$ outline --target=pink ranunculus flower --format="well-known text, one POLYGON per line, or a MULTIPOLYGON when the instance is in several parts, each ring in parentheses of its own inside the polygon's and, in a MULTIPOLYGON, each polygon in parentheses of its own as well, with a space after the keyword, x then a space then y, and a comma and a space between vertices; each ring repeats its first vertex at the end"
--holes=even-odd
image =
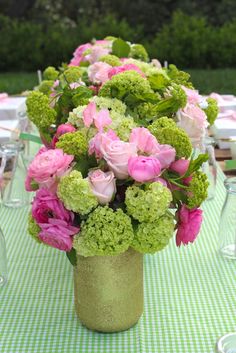
POLYGON ((153 157, 140 156, 136 156, 134 157, 130 157, 128 163, 128 172, 129 174, 134 180, 142 183, 151 181, 160 175, 161 171, 161 165, 157 158, 153 157))
POLYGON ((66 133, 68 133, 75 132, 76 130, 74 126, 68 123, 66 124, 62 124, 58 126, 56 133, 53 138, 52 141, 52 147, 55 148, 55 146, 58 141, 60 136, 66 133))
POLYGON ((39 234, 39 239, 44 243, 50 246, 66 252, 71 251, 73 244, 73 235, 77 234, 80 230, 79 227, 75 227, 71 225, 70 225, 65 221, 64 220, 52 218, 48 220, 48 223, 40 223, 39 225, 41 229, 40 233, 39 234))
POLYGON ((110 70, 109 69, 108 76, 110 80, 113 76, 123 72, 133 70, 137 72, 143 77, 145 77, 144 73, 141 71, 139 67, 134 64, 125 64, 121 66, 112 67, 110 70))
POLYGON ((197 90, 190 89, 184 86, 181 86, 184 91, 185 91, 187 98, 187 103, 192 104, 198 104, 202 101, 202 97, 197 90))
POLYGON ((100 132, 99 132, 90 140, 89 145, 89 155, 92 155, 94 152, 97 159, 101 159, 102 158, 101 145, 103 139, 103 144, 105 140, 108 144, 109 143, 112 141, 119 141, 120 139, 112 129, 109 129, 106 133, 100 132))
POLYGON ((69 169, 70 165, 74 158, 74 156, 65 154, 62 149, 51 149, 36 156, 29 166, 27 176, 27 180, 29 183, 29 180, 34 181, 38 183, 40 187, 44 187, 55 190, 55 187, 57 183, 59 178, 65 174, 69 169))
POLYGON ((143 127, 136 127, 138 128, 133 128, 131 133, 130 135, 129 142, 134 143, 136 144, 137 148, 141 153, 152 154, 159 152, 159 145, 156 138, 151 134, 149 130, 143 127))
POLYGON ((168 145, 163 145, 159 144, 159 151, 154 154, 154 156, 159 160, 162 169, 168 168, 171 163, 175 160, 176 152, 174 148, 172 146, 168 145))
POLYGON ((185 206, 187 205, 182 205, 180 210, 177 213, 178 219, 178 228, 176 236, 176 242, 177 246, 181 246, 181 243, 185 245, 195 240, 200 230, 201 225, 203 217, 202 216, 202 210, 200 209, 189 209, 185 206))
POLYGON ((90 43, 86 43, 86 44, 81 45, 77 48, 73 54, 73 57, 70 62, 69 66, 79 66, 81 62, 82 61, 86 61, 83 54, 86 50, 91 48, 93 46, 90 43))
POLYGON ((117 178, 122 180, 127 178, 129 174, 128 171, 128 161, 130 157, 137 155, 137 146, 133 143, 124 142, 120 140, 112 140, 108 141, 108 139, 104 136, 102 136, 101 141, 100 149, 102 156, 106 161, 110 170, 114 173, 117 178))
POLYGON ((116 193, 116 185, 114 173, 112 171, 106 172, 101 171, 103 170, 98 169, 90 172, 89 171, 88 178, 93 194, 97 197, 99 203, 102 205, 108 204, 112 199, 114 194, 116 193))
POLYGON ((207 117, 204 111, 196 105, 187 103, 187 104, 184 109, 179 110, 177 114, 179 121, 177 124, 180 128, 184 129, 192 141, 192 142, 197 141, 204 137, 207 126, 209 125, 207 121, 207 117))
POLYGON ((35 220, 38 224, 43 223, 48 223, 50 218, 60 219, 65 221, 69 224, 72 224, 74 218, 74 214, 66 209, 63 204, 54 193, 49 190, 45 188, 42 188, 37 191, 32 204, 32 215, 35 220))
POLYGON ((95 84, 102 84, 106 82, 109 79, 108 74, 109 70, 113 67, 112 66, 104 62, 97 62, 89 66, 88 71, 88 76, 90 81, 95 84))
POLYGON ((172 163, 171 164, 169 168, 171 170, 177 173, 182 176, 183 175, 186 173, 189 167, 190 161, 185 159, 180 159, 178 160, 177 160, 172 163))

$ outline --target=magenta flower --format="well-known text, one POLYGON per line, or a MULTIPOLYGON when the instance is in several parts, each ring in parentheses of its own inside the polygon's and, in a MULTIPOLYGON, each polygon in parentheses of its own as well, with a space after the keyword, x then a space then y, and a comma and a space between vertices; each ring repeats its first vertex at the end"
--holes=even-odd
POLYGON ((178 160, 177 160, 171 164, 169 169, 177 173, 182 176, 183 175, 186 173, 189 167, 190 161, 185 159, 180 159, 178 160))
POLYGON ((202 221, 202 210, 200 209, 189 209, 185 206, 187 205, 182 205, 180 210, 177 212, 178 220, 178 228, 176 236, 176 245, 179 246, 182 244, 186 245, 190 242, 194 242, 200 230, 201 225, 202 221))
POLYGON ((58 141, 60 136, 66 133, 74 132, 76 131, 75 127, 68 123, 66 124, 62 124, 58 126, 56 133, 53 138, 52 141, 52 147, 55 148, 55 146, 58 141))
POLYGON ((161 165, 157 158, 153 157, 137 156, 134 157, 130 157, 128 161, 128 172, 131 177, 136 181, 141 183, 146 182, 152 181, 161 174, 161 165))
POLYGON ((139 67, 134 64, 125 64, 121 66, 112 67, 110 70, 109 69, 108 76, 110 80, 113 76, 123 72, 133 70, 137 72, 143 77, 145 77, 144 73, 141 71, 139 67))
POLYGON ((82 61, 85 61, 84 55, 83 55, 85 51, 91 48, 93 46, 89 43, 88 43, 81 45, 77 48, 73 54, 73 57, 70 62, 69 66, 79 66, 82 61))

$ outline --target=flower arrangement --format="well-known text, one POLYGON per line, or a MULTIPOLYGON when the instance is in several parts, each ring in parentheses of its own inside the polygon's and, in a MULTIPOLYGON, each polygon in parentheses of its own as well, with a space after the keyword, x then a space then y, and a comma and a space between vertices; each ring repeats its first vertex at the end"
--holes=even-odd
POLYGON ((194 241, 199 232, 202 220, 202 212, 199 207, 206 198, 208 185, 207 177, 200 170, 202 163, 208 159, 203 153, 194 159, 192 144, 203 137, 208 123, 212 124, 217 115, 217 105, 213 99, 205 100, 193 88, 188 74, 171 65, 167 68, 163 68, 157 59, 150 61, 144 46, 137 44, 132 44, 116 38, 109 37, 79 46, 76 50, 70 63, 57 70, 50 66, 44 72, 44 81, 29 96, 27 100, 28 115, 38 128, 45 146, 41 148, 29 167, 26 183, 26 191, 36 191, 29 217, 29 232, 37 241, 67 252, 69 258, 74 265, 75 253, 84 256, 95 256, 116 255, 126 251, 130 247, 141 253, 154 253, 165 248, 176 230, 176 245, 187 244, 194 241))

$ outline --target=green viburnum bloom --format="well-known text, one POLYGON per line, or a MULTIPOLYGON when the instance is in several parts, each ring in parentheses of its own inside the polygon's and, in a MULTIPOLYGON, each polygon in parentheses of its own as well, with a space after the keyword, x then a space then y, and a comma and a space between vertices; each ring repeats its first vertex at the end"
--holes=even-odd
POLYGON ((71 83, 79 81, 82 76, 82 75, 84 71, 82 68, 75 66, 70 66, 72 67, 68 67, 60 76, 60 78, 64 78, 67 83, 71 83))
POLYGON ((139 44, 135 44, 131 45, 131 48, 129 56, 135 59, 137 59, 146 62, 149 60, 148 54, 146 50, 143 45, 139 44))
POLYGON ((121 209, 113 210, 107 206, 103 207, 99 206, 94 211, 90 213, 86 221, 82 222, 80 233, 74 237, 73 246, 78 254, 85 256, 93 256, 97 255, 101 256, 108 255, 116 255, 126 251, 132 242, 134 235, 130 217, 124 213, 121 209))
POLYGON ((41 229, 32 216, 31 212, 30 211, 28 218, 28 232, 32 237, 35 240, 40 243, 41 243, 41 241, 39 237, 38 236, 41 230, 41 229))
POLYGON ((54 81, 50 80, 46 80, 42 81, 40 85, 39 85, 37 89, 44 94, 48 96, 49 96, 52 90, 52 88, 54 81))
POLYGON ((206 113, 207 119, 210 125, 213 125, 219 113, 219 109, 217 101, 215 99, 208 97, 210 98, 207 98, 208 107, 202 110, 206 113))
POLYGON ((88 105, 81 105, 73 109, 73 111, 69 113, 69 115, 68 122, 74 126, 79 128, 83 128, 84 127, 83 118, 83 112, 87 106, 88 105))
POLYGON ((166 212, 166 213, 152 223, 146 222, 140 223, 136 229, 134 239, 131 246, 137 251, 143 253, 154 253, 161 250, 168 245, 169 241, 173 235, 174 231, 174 216, 170 212, 166 212))
POLYGON ((32 91, 27 98, 26 103, 27 109, 27 113, 30 120, 40 129, 47 129, 53 124, 56 122, 56 111, 52 108, 50 106, 50 101, 49 97, 38 91, 32 91))
POLYGON ((205 173, 204 173, 200 171, 196 171, 193 175, 191 180, 189 184, 188 192, 187 205, 190 208, 194 208, 200 206, 203 201, 207 198, 208 194, 207 190, 209 185, 208 179, 205 173))
POLYGON ((160 129, 150 129, 151 133, 155 136, 160 144, 167 144, 172 146, 176 151, 176 156, 180 158, 184 157, 185 158, 189 158, 192 152, 192 145, 190 140, 187 134, 183 129, 177 127, 177 126, 175 127, 168 127, 160 129))
POLYGON ((134 119, 130 116, 126 116, 118 114, 114 112, 115 113, 110 113, 110 114, 112 121, 111 125, 109 125, 109 129, 110 128, 115 131, 115 132, 122 141, 128 142, 129 140, 130 134, 133 128, 137 127, 137 126, 134 121, 134 119))
POLYGON ((140 222, 154 222, 166 212, 172 200, 172 195, 169 189, 162 184, 158 182, 154 182, 146 185, 144 190, 139 187, 135 185, 128 187, 126 191, 125 203, 127 208, 127 213, 140 222))
POLYGON ((98 95, 104 97, 111 97, 121 99, 125 98, 129 94, 136 96, 142 96, 146 94, 153 93, 153 92, 148 81, 135 71, 131 69, 130 71, 126 71, 114 76, 103 85, 100 90, 98 95))
POLYGON ((125 115, 127 107, 122 101, 116 98, 102 97, 95 96, 90 99, 90 100, 96 104, 97 110, 98 111, 102 109, 108 109, 110 113, 114 113, 113 112, 117 113, 121 115, 125 115))
POLYGON ((109 55, 105 55, 99 58, 99 61, 104 62, 114 67, 114 66, 118 66, 122 65, 122 63, 118 57, 116 55, 108 54, 109 55))
POLYGON ((59 70, 58 72, 54 67, 50 66, 48 67, 44 70, 43 75, 44 80, 50 80, 54 81, 58 78, 59 74, 59 70))
POLYGON ((163 128, 177 128, 177 126, 174 120, 170 118, 164 116, 155 120, 152 124, 148 126, 149 131, 154 135, 158 134, 159 130, 163 128))
POLYGON ((89 183, 87 179, 83 179, 82 174, 78 171, 74 170, 69 174, 61 178, 60 182, 59 182, 57 194, 59 198, 64 204, 67 209, 83 215, 87 214, 94 208, 99 204, 91 189, 89 183))
POLYGON ((59 141, 56 143, 56 147, 62 149, 66 154, 73 155, 76 157, 82 157, 86 155, 88 148, 88 144, 86 139, 83 133, 79 131, 68 133, 62 135, 59 137, 59 141))

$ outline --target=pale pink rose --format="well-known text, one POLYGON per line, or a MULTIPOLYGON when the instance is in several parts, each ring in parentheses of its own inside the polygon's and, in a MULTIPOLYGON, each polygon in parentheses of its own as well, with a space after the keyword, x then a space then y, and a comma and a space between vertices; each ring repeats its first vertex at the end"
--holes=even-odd
POLYGON ((153 155, 159 160, 162 169, 168 168, 171 163, 175 160, 176 152, 174 148, 172 146, 168 145, 162 145, 160 143, 158 147, 159 149, 160 150, 153 155))
POLYGON ((169 169, 177 173, 182 176, 183 175, 186 173, 189 167, 190 161, 185 159, 180 159, 175 161, 170 165, 169 169))
POLYGON ((53 138, 52 141, 52 147, 55 148, 56 144, 58 141, 60 136, 66 133, 76 132, 74 131, 76 131, 75 127, 68 123, 64 124, 62 124, 58 126, 56 133, 53 138))
POLYGON ((133 70, 137 72, 143 77, 145 77, 144 73, 141 71, 139 67, 134 64, 125 64, 121 66, 112 67, 110 70, 109 69, 108 76, 110 80, 113 76, 123 72, 133 70))
POLYGON ((112 129, 109 129, 106 133, 100 132, 99 132, 90 140, 89 145, 89 155, 92 155, 94 152, 97 159, 101 159, 102 158, 101 145, 102 140, 107 142, 108 144, 112 141, 119 141, 120 139, 112 129))
POLYGON ((184 91, 185 91, 187 98, 187 103, 192 104, 198 104, 202 101, 202 97, 198 92, 197 90, 190 89, 184 86, 181 86, 184 91))
POLYGON ((96 44, 95 42, 96 45, 101 45, 105 47, 109 47, 111 45, 112 41, 104 39, 102 40, 96 40, 96 44))
POLYGON ((201 225, 203 217, 202 216, 202 210, 200 209, 189 209, 185 206, 187 205, 182 205, 180 210, 177 212, 178 220, 178 228, 176 236, 176 242, 177 246, 180 246, 182 242, 183 245, 187 244, 190 242, 194 242, 200 230, 201 225))
POLYGON ((68 252, 72 249, 73 241, 73 235, 77 234, 79 231, 79 227, 75 227, 70 225, 65 221, 64 220, 52 218, 48 220, 48 223, 40 223, 39 225, 41 229, 40 233, 39 234, 39 239, 44 243, 55 248, 59 249, 59 250, 68 252))
POLYGON ((112 66, 104 62, 97 62, 89 66, 88 71, 88 76, 90 81, 95 84, 99 84, 104 83, 109 79, 108 74, 109 70, 113 67, 112 66))
POLYGON ((82 45, 81 45, 77 48, 73 54, 73 57, 70 62, 69 66, 79 66, 81 62, 82 61, 86 61, 83 55, 83 54, 86 50, 91 48, 93 46, 89 43, 87 43, 82 45))
POLYGON ((155 68, 161 69, 162 67, 162 66, 159 60, 155 59, 152 59, 151 64, 152 62, 153 66, 157 67, 155 68))
POLYGON ((110 141, 104 136, 102 136, 101 141, 100 149, 102 156, 106 161, 110 170, 112 170, 117 178, 122 180, 127 178, 129 174, 128 171, 128 161, 131 156, 137 156, 137 149, 135 144, 121 141, 121 140, 115 140, 110 141))
POLYGON ((100 57, 104 56, 110 53, 110 49, 104 47, 100 45, 95 45, 91 48, 91 52, 83 57, 87 62, 88 60, 90 64, 94 64, 96 62, 100 59, 100 57))
POLYGON ((134 157, 130 157, 128 161, 128 172, 129 174, 134 180, 142 183, 145 182, 153 181, 153 179, 159 176, 161 172, 161 165, 159 161, 154 157, 138 156, 134 157))
POLYGON ((188 103, 185 107, 184 109, 179 110, 177 115, 179 120, 178 125, 180 128, 184 129, 192 141, 200 140, 203 136, 204 137, 207 126, 209 125, 207 121, 207 117, 205 113, 202 109, 195 105, 191 104, 188 103))
POLYGON ((70 169, 70 165, 74 158, 74 156, 65 154, 62 149, 51 149, 36 156, 29 166, 27 176, 27 185, 29 184, 30 180, 38 183, 40 187, 44 187, 55 190, 55 185, 58 181, 60 177, 64 175, 70 169))
POLYGON ((112 199, 114 194, 116 193, 116 185, 114 173, 111 171, 107 172, 103 172, 103 171, 99 169, 89 172, 88 177, 89 182, 93 193, 97 198, 99 203, 102 205, 108 204, 112 199))
POLYGON ((151 134, 149 130, 143 127, 136 127, 138 128, 133 128, 131 133, 130 135, 129 142, 134 143, 136 144, 138 151, 148 154, 154 154, 158 152, 159 152, 159 145, 155 137, 151 134))

